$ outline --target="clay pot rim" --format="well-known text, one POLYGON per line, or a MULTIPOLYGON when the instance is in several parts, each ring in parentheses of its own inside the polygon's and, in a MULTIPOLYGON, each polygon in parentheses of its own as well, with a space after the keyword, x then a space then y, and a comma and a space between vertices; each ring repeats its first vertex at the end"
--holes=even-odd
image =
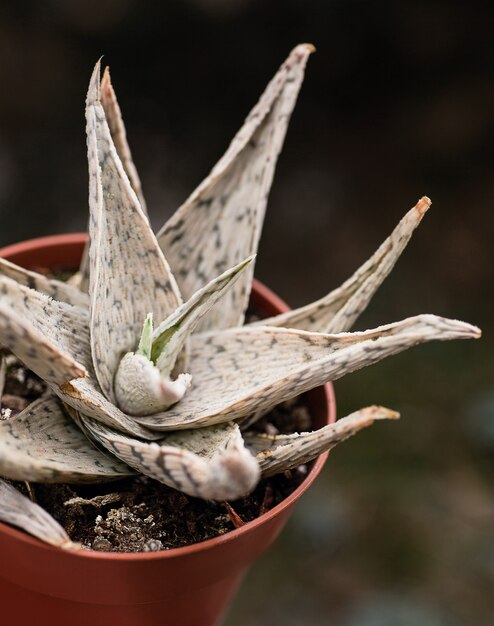
MULTIPOLYGON (((206 551, 211 550, 220 545, 234 541, 275 517, 301 497, 313 483, 322 469, 328 457, 328 451, 318 457, 301 484, 288 496, 281 502, 267 512, 239 528, 230 531, 222 535, 183 547, 155 552, 122 553, 66 550, 52 546, 15 528, 0 522, 0 531, 10 536, 15 540, 49 552, 58 552, 62 550, 74 558, 107 561, 152 561, 162 559, 171 559, 206 551)), ((34 238, 0 248, 0 257, 7 257, 36 251, 41 248, 64 245, 83 246, 87 240, 87 233, 75 232, 34 238)), ((254 279, 257 292, 282 310, 289 310, 288 305, 278 296, 261 282, 254 279)), ((328 383, 323 386, 328 415, 328 423, 333 423, 336 418, 336 404, 333 385, 328 383)))

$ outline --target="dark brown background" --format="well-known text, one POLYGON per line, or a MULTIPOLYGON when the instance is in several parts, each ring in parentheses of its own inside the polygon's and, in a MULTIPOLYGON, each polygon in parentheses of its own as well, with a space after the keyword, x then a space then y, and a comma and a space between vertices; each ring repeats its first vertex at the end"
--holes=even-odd
POLYGON ((155 227, 180 204, 218 158, 277 66, 296 43, 311 40, 319 50, 312 58, 274 183, 256 274, 295 306, 318 297, 347 277, 370 254, 419 196, 429 194, 434 204, 400 263, 358 325, 361 329, 424 311, 464 318, 485 328, 483 341, 424 346, 336 383, 340 415, 372 402, 386 404, 403 412, 400 424, 381 424, 335 450, 317 486, 305 499, 277 547, 251 572, 226 626, 280 625, 391 626, 485 626, 494 622, 494 427, 493 344, 494 60, 492 11, 475 3, 438 1, 358 2, 351 0, 179 0, 160 2, 130 0, 2 2, 0 3, 0 245, 44 234, 85 229, 87 194, 83 102, 92 65, 102 53, 111 69, 155 227))

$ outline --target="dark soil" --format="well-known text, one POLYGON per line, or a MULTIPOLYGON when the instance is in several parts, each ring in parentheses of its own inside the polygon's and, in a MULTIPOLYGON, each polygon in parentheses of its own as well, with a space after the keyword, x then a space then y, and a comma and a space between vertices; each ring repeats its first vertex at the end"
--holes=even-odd
MULTIPOLYGON (((230 503, 218 503, 190 497, 144 476, 98 485, 50 485, 35 483, 15 483, 19 489, 38 503, 62 524, 73 541, 81 543, 86 549, 117 552, 157 551, 186 546, 221 535, 252 520, 274 507, 292 492, 303 480, 307 472, 306 465, 292 471, 261 481, 253 493, 246 497, 230 503)), ((46 390, 44 383, 10 354, 2 353, 8 364, 4 390, 0 392, 2 404, 1 419, 11 419, 46 390)), ((272 434, 308 430, 312 426, 310 417, 302 397, 280 405, 252 426, 255 430, 272 434)))
POLYGON ((0 389, 0 419, 7 419, 14 416, 24 409, 33 401, 42 395, 46 388, 45 383, 29 370, 28 370, 11 354, 4 350, 0 349, 0 359, 5 362, 7 370, 3 389, 0 389))
POLYGON ((37 502, 62 524, 73 541, 80 542, 84 547, 95 550, 121 552, 156 551, 185 546, 221 535, 254 519, 280 502, 296 488, 306 474, 305 470, 298 470, 287 475, 280 475, 261 482, 253 493, 246 497, 231 503, 216 503, 190 497, 144 476, 96 486, 31 484, 31 490, 37 502))

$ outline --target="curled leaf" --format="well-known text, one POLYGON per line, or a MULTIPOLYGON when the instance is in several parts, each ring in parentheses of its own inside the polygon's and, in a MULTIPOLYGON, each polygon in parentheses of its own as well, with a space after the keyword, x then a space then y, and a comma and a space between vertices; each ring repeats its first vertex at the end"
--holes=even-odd
POLYGON ((256 456, 260 466, 263 477, 271 476, 293 468, 310 461, 355 434, 360 430, 373 424, 375 420, 399 418, 399 414, 383 407, 371 406, 360 410, 340 419, 335 424, 330 424, 316 431, 286 435, 268 435, 250 432, 244 434, 244 439, 247 446, 256 456))
POLYGON ((115 379, 115 394, 118 405, 125 413, 132 415, 147 415, 163 411, 177 402, 181 400, 191 383, 191 378, 189 374, 183 373, 178 376, 176 380, 171 380, 167 375, 163 376, 160 371, 151 360, 140 354, 128 353, 120 362, 115 379))
POLYGON ((259 480, 259 467, 257 461, 245 447, 239 427, 235 424, 224 424, 187 433, 173 433, 158 442, 147 443, 127 437, 91 420, 81 417, 85 430, 97 441, 116 456, 138 471, 191 496, 220 501, 236 499, 250 493, 259 480))

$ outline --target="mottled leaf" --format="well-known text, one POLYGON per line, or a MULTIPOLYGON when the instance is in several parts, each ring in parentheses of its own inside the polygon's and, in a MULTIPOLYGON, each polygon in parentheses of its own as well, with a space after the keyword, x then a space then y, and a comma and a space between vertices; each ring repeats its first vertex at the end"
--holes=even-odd
MULTIPOLYGON (((114 388, 116 400, 120 408, 127 414, 143 416, 164 411, 177 402, 180 401, 190 386, 191 378, 188 373, 173 371, 185 344, 201 319, 211 308, 235 283, 241 273, 253 259, 252 257, 224 273, 200 290, 186 303, 159 325, 152 335, 152 319, 147 316, 137 353, 128 353, 121 360, 115 377, 114 388), (152 339, 152 350, 148 349, 152 339)), ((185 367, 183 362, 178 366, 185 367)))
POLYGON ((43 275, 33 271, 27 270, 7 260, 0 258, 0 276, 6 276, 25 286, 36 290, 59 301, 87 309, 89 306, 89 300, 87 294, 83 293, 78 289, 70 284, 55 279, 51 279, 43 275))
POLYGON ((471 338, 480 336, 479 329, 463 322, 430 315, 421 315, 363 332, 334 334, 312 333, 290 329, 267 327, 243 327, 193 336, 191 344, 191 363, 192 387, 179 403, 164 413, 135 419, 141 424, 159 430, 190 428, 237 419, 261 410, 268 410, 280 402, 358 369, 372 364, 415 345, 433 340, 471 338))
POLYGON ((123 412, 103 395, 94 377, 74 379, 60 387, 51 387, 58 397, 74 409, 83 413, 108 426, 128 434, 149 440, 158 439, 160 435, 140 425, 131 417, 123 412))
POLYGON ((232 289, 243 273, 255 258, 251 256, 211 281, 204 287, 196 292, 189 300, 173 313, 156 328, 153 335, 152 359, 162 374, 167 375, 172 372, 177 358, 190 335, 196 328, 203 316, 209 312, 212 307, 232 289))
MULTIPOLYGON (((159 242, 173 268, 184 298, 190 298, 194 292, 220 273, 256 252, 261 232, 267 200, 278 155, 281 150, 288 123, 303 79, 305 66, 313 47, 303 43, 294 49, 270 83, 223 156, 207 177, 163 227, 158 234, 159 242)), ((200 329, 221 328, 241 325, 249 297, 253 272, 253 264, 225 298, 220 309, 213 310, 201 322, 200 329)))
POLYGON ((65 531, 46 511, 23 495, 16 489, 0 478, 0 520, 5 523, 15 526, 45 542, 63 548, 77 549, 79 546, 71 541, 65 531))
POLYGON ((114 428, 148 439, 155 438, 152 433, 138 424, 131 418, 123 413, 103 396, 94 374, 89 346, 88 312, 84 309, 53 300, 43 294, 23 286, 8 278, 0 276, 0 343, 14 352, 27 366, 49 383, 54 392, 62 399, 78 410, 88 414, 114 428))
POLYGON ((107 398, 114 401, 113 381, 119 362, 123 355, 136 349, 144 320, 150 311, 158 319, 164 319, 182 303, 176 283, 128 179, 114 145, 99 97, 99 62, 91 78, 86 107, 89 173, 90 239, 90 312, 91 346, 95 370, 100 385, 107 398))
POLYGON ((117 460, 97 450, 69 417, 65 413, 57 399, 50 397, 39 399, 19 414, 6 420, 0 421, 0 475, 13 480, 52 483, 78 483, 101 482, 134 474, 130 468, 117 460))
POLYGON ((376 291, 390 272, 401 254, 431 203, 427 197, 423 197, 404 217, 391 234, 374 253, 347 281, 324 297, 306 306, 254 323, 253 325, 262 325, 277 326, 317 332, 334 333, 343 332, 349 330, 359 316, 365 309, 376 291))
POLYGON ((82 418, 85 428, 98 442, 123 461, 140 472, 191 496, 214 500, 236 499, 250 493, 259 480, 259 467, 253 455, 246 449, 238 425, 228 424, 196 430, 192 432, 176 433, 163 438, 160 442, 147 443, 127 437, 109 429, 98 423, 82 418))
POLYGON ((59 397, 76 408, 102 421, 110 426, 131 434, 149 439, 155 438, 152 433, 138 424, 131 418, 123 413, 103 396, 94 374, 89 346, 88 312, 81 308, 53 300, 43 294, 23 286, 6 277, 0 277, 0 343, 16 354, 28 367, 45 380, 59 397))
MULTIPOLYGON (((147 216, 147 211, 145 199, 142 192, 141 182, 136 168, 133 161, 131 152, 127 140, 126 131, 121 112, 110 77, 109 67, 106 67, 99 88, 99 97, 105 113, 106 118, 115 148, 132 187, 138 199, 143 213, 147 216)), ((71 280, 73 284, 81 289, 85 292, 88 290, 89 272, 89 260, 88 256, 89 248, 89 240, 83 254, 80 271, 71 280)))
POLYGON ((88 359, 87 312, 80 308, 56 301, 41 293, 26 287, 9 278, 0 276, 0 344, 8 348, 31 369, 49 383, 62 384, 74 378, 86 376, 88 372, 85 365, 88 359))
POLYGON ((132 187, 136 194, 142 211, 147 215, 146 204, 142 191, 141 182, 136 168, 133 161, 132 156, 127 140, 126 131, 121 112, 111 80, 109 67, 105 67, 100 87, 100 98, 115 148, 132 187))
POLYGON ((263 477, 274 475, 302 464, 306 463, 355 434, 360 430, 372 424, 375 420, 399 418, 399 414, 383 407, 371 406, 360 410, 316 431, 283 435, 270 435, 250 432, 244 433, 244 439, 247 447, 256 457, 259 463, 263 477))

